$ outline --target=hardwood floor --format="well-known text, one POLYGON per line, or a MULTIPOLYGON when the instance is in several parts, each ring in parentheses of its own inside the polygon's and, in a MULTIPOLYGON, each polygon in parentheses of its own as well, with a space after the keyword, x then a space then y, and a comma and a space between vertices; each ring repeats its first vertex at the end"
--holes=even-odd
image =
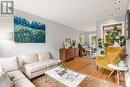
MULTIPOLYGON (((99 68, 97 71, 97 67, 95 63, 95 59, 91 59, 88 57, 80 57, 78 58, 73 60, 65 63, 65 64, 67 67, 79 72, 86 74, 88 74, 97 78, 103 79, 114 83, 117 83, 116 74, 114 73, 109 79, 108 76, 110 73, 110 71, 106 70, 107 69, 99 68)), ((123 78, 122 79, 120 82, 121 85, 123 85, 123 87, 125 87, 124 75, 122 74, 119 76, 123 78)))

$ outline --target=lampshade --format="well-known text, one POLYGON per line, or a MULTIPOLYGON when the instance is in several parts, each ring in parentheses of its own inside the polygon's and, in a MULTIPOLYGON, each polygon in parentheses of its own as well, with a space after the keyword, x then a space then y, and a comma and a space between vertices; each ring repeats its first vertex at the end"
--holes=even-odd
POLYGON ((13 40, 13 33, 11 32, 0 32, 0 40, 13 40))

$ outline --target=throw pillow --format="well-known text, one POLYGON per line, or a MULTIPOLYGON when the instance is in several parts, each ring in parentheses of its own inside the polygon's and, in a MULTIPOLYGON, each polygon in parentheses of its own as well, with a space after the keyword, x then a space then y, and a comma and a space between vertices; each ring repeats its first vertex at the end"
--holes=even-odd
POLYGON ((13 71, 14 70, 18 70, 19 69, 18 64, 18 58, 16 57, 8 57, 6 58, 0 58, 0 67, 2 67, 3 68, 5 72, 13 71))
POLYGON ((31 63, 38 62, 38 58, 37 54, 25 54, 21 56, 23 63, 23 64, 27 64, 31 63))
POLYGON ((38 53, 38 55, 39 61, 43 61, 51 58, 49 52, 45 52, 43 53, 38 53))

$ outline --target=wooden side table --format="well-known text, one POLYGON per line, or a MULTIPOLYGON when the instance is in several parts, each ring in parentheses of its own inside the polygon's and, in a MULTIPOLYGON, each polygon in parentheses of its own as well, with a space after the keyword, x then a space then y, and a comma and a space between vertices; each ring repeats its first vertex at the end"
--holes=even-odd
POLYGON ((119 81, 119 73, 120 71, 124 71, 124 72, 128 70, 128 67, 120 67, 116 65, 110 64, 106 65, 113 70, 112 71, 109 75, 108 78, 112 75, 115 70, 117 73, 117 78, 118 84, 120 84, 119 81))
POLYGON ((60 56, 61 62, 65 62, 76 58, 79 57, 79 49, 77 48, 71 48, 65 49, 64 48, 60 49, 59 53, 60 51, 60 56))

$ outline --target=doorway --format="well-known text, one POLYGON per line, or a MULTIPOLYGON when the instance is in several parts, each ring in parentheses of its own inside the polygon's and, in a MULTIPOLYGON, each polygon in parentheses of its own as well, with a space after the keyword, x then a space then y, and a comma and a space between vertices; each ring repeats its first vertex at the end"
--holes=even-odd
POLYGON ((91 56, 95 56, 96 54, 96 48, 97 42, 96 44, 97 39, 97 35, 95 34, 90 34, 89 37, 89 41, 91 53, 91 56))

